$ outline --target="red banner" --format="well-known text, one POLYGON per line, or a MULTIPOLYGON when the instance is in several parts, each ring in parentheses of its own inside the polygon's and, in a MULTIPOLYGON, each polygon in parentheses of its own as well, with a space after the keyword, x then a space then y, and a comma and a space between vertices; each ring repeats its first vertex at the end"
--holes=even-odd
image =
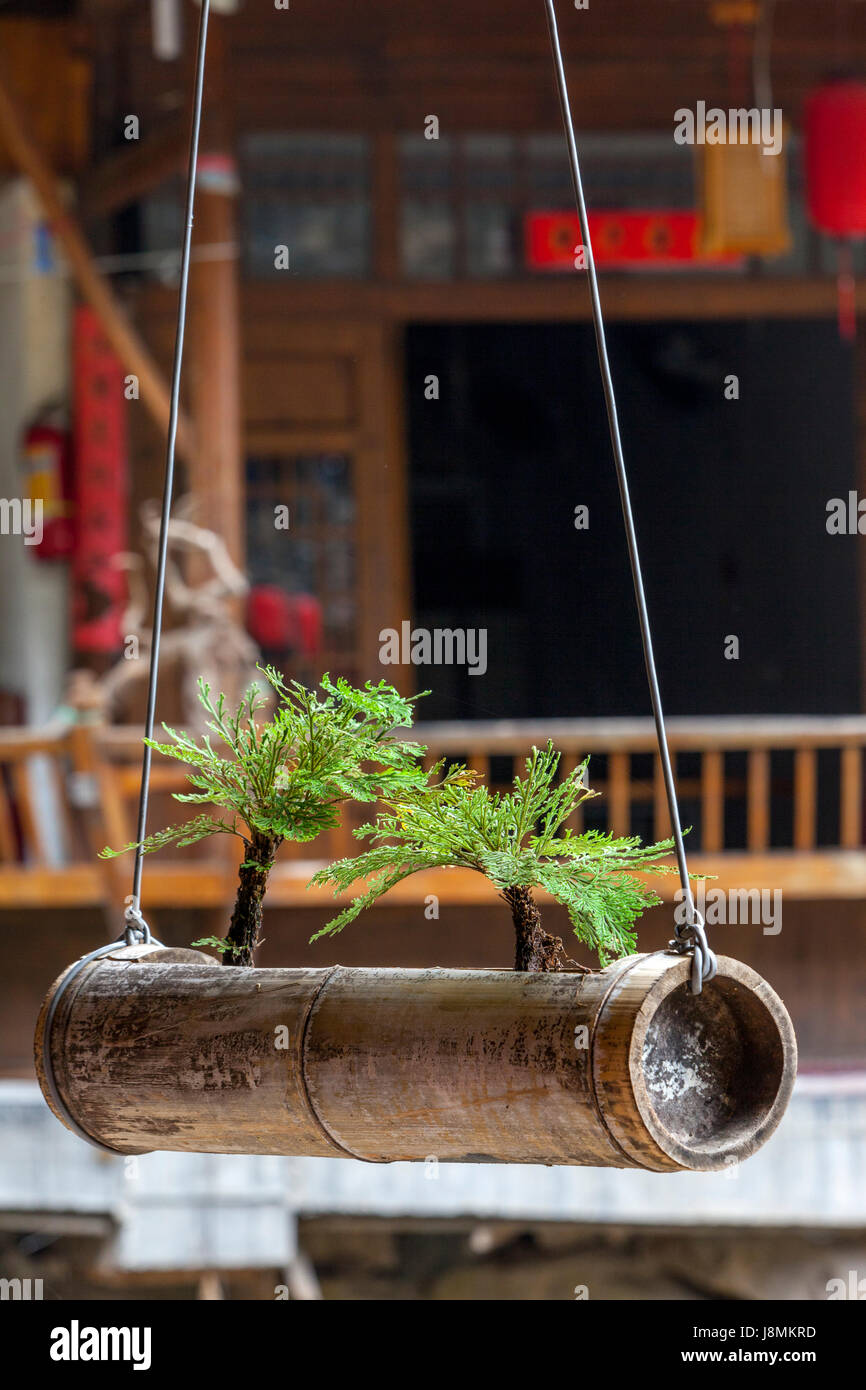
POLYGON ((127 446, 123 368, 106 339, 96 314, 87 306, 76 309, 74 331, 74 453, 76 538, 73 565, 73 645, 78 652, 116 653, 122 641, 121 621, 126 595, 126 578, 116 564, 116 557, 127 548, 127 446))
MULTIPOLYGON (((741 258, 729 256, 706 256, 701 254, 701 217, 697 212, 663 210, 641 211, 626 210, 589 213, 589 229, 596 266, 610 268, 672 268, 707 265, 736 265, 741 258)), ((579 221, 575 212, 534 212, 527 215, 525 223, 525 251, 527 267, 535 270, 556 271, 587 268, 579 221)))

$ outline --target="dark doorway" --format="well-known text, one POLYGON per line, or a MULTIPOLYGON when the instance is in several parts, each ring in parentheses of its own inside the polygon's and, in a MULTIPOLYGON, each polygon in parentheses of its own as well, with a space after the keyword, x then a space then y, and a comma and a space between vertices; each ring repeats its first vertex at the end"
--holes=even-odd
MULTIPOLYGON (((614 324, 608 334, 663 692, 669 714, 839 713, 859 708, 856 537, 827 534, 827 502, 855 487, 853 360, 830 321, 614 324), (725 399, 725 381, 732 373, 739 379, 739 400, 725 399), (739 637, 740 660, 725 659, 725 638, 739 637)), ((591 326, 579 325, 413 325, 407 336, 415 625, 426 628, 487 628, 488 668, 483 676, 445 665, 418 672, 419 684, 432 687, 424 718, 576 717, 649 714, 628 561, 591 326), (577 506, 589 508, 589 529, 574 529, 577 506), (424 383, 438 376, 439 399, 426 399, 424 383)))

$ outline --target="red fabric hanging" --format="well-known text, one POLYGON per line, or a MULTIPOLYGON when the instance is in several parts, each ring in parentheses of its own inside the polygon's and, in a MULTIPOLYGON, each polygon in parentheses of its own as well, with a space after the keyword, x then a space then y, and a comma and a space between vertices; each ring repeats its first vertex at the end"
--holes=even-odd
POLYGON ((247 627, 256 642, 267 652, 279 652, 294 651, 309 659, 315 658, 320 648, 322 621, 320 604, 314 596, 307 594, 290 594, 275 585, 262 584, 254 587, 249 594, 247 609, 247 627))
POLYGON ((291 644, 293 633, 293 619, 290 596, 276 585, 257 585, 250 591, 247 604, 247 628, 254 640, 266 651, 285 651, 291 644))
POLYGON ((804 116, 806 192, 808 213, 815 227, 825 234, 842 238, 856 238, 866 235, 866 84, 853 78, 828 81, 811 93, 806 102, 804 116))
POLYGON ((114 653, 122 641, 121 622, 126 596, 126 579, 115 558, 127 549, 127 443, 123 368, 106 339, 97 315, 88 305, 76 308, 74 323, 74 431, 76 536, 73 560, 73 645, 78 652, 114 653))
POLYGON ((850 342, 856 335, 856 289, 851 267, 850 241, 866 236, 866 84, 852 78, 839 78, 827 82, 811 93, 804 109, 804 137, 807 211, 813 224, 820 232, 839 239, 838 291, 838 316, 840 336, 850 342))

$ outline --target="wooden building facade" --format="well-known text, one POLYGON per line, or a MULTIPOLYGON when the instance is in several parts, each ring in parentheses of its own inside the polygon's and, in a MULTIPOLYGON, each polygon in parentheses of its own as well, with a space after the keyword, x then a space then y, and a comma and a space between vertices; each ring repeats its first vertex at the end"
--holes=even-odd
MULTIPOLYGON (((515 2, 346 6, 295 0, 290 7, 253 3, 215 7, 211 30, 181 437, 181 488, 255 581, 311 593, 322 607, 322 639, 314 660, 290 669, 305 678, 327 668, 417 687, 427 673, 380 664, 380 633, 417 617, 454 616, 433 590, 447 566, 467 588, 481 574, 531 594, 523 611, 499 604, 500 664, 491 696, 466 704, 483 682, 456 684, 425 730, 432 752, 461 756, 505 784, 533 739, 556 736, 568 761, 591 750, 610 828, 664 835, 667 816, 631 640, 635 685, 626 687, 622 653, 591 687, 567 653, 581 646, 597 669, 605 635, 574 610, 575 640, 563 624, 555 587, 532 589, 524 555, 462 526, 499 492, 521 525, 551 484, 533 482, 547 440, 562 471, 584 416, 599 410, 584 277, 545 274, 527 260, 526 217, 572 205, 542 9, 515 2), (496 424, 518 370, 486 383, 472 373, 490 349, 484 331, 509 337, 508 362, 537 355, 543 377, 562 349, 547 333, 573 332, 562 350, 586 363, 571 417, 554 401, 548 435, 539 394, 496 424), (480 437, 496 431, 518 439, 530 503, 492 448, 484 492, 460 493, 480 437), (546 656, 517 632, 550 611, 546 656), (537 674, 517 705, 506 703, 521 667, 537 674), (271 524, 276 504, 292 513, 291 546, 271 524), (477 421, 458 438, 452 400, 477 421), (448 423, 434 428, 423 411, 441 407, 448 423), (432 375, 452 404, 426 392, 432 375)), ((673 735, 697 860, 726 887, 785 891, 800 925, 796 960, 815 958, 808 903, 838 903, 847 964, 862 985, 863 749, 864 581, 856 540, 823 551, 783 539, 765 567, 781 574, 752 651, 770 637, 804 652, 795 681, 773 654, 749 681, 700 694, 673 643, 680 620, 699 649, 710 598, 681 571, 655 576, 681 594, 686 618, 668 615, 675 715, 673 735), (811 586, 814 629, 797 635, 809 603, 796 603, 798 586, 811 586), (790 590, 791 610, 772 611, 790 590)), ((153 28, 150 12, 121 0, 83 0, 45 20, 23 4, 4 21, 0 155, 7 176, 71 182, 73 217, 50 219, 80 295, 97 303, 125 368, 140 375, 141 398, 130 403, 130 526, 161 484, 196 6, 179 4, 179 46, 153 28)), ((771 44, 773 97, 790 127, 791 248, 782 256, 678 273, 604 272, 603 300, 625 367, 641 329, 672 328, 637 364, 663 357, 660 397, 682 371, 686 391, 699 391, 702 362, 677 360, 682 325, 716 343, 710 367, 721 383, 731 343, 753 340, 747 389, 780 431, 788 414, 807 442, 789 483, 797 504, 816 506, 820 532, 825 492, 857 486, 863 450, 864 359, 835 343, 836 289, 828 250, 804 222, 797 144, 805 97, 842 53, 853 66, 866 65, 866 17, 853 5, 845 31, 830 32, 812 3, 780 5, 771 44), (782 389, 778 359, 806 364, 782 389), (813 416, 803 411, 814 372, 813 416), (812 490, 796 493, 798 467, 812 490), (832 415, 832 449, 820 432, 832 415)), ((678 108, 740 100, 760 6, 611 0, 585 9, 561 8, 569 73, 593 206, 693 208, 698 194, 693 153, 671 139, 678 108)), ((122 874, 95 865, 95 849, 130 837, 138 740, 135 727, 94 730, 84 723, 0 735, 5 778, 0 813, 0 904, 16 921, 50 901, 65 912, 116 908, 126 891, 122 874), (59 771, 67 850, 58 863, 31 807, 28 765, 47 755, 59 771)), ((221 911, 231 896, 234 860, 154 860, 153 909, 221 911)), ((683 514, 696 534, 736 487, 756 486, 758 460, 747 457, 734 486, 712 459, 669 472, 648 532, 683 505, 690 476, 718 474, 718 489, 683 514)), ((487 901, 464 875, 412 885, 402 902, 417 912, 430 890, 460 914, 439 937, 457 962, 463 924, 487 901)), ((322 903, 305 909, 305 866, 286 857, 273 890, 295 953, 322 903)), ((599 496, 609 563, 589 583, 628 583, 613 492, 599 496)), ((853 1022, 843 1037, 813 1038, 813 1061, 851 1064, 859 1049, 853 1022)), ((430 957, 432 927, 403 949, 389 928, 375 947, 412 962, 430 957)), ((712 641, 748 616, 748 572, 728 612, 718 605, 712 641)), ((717 560, 720 575, 734 574, 760 530, 717 560)), ((472 961, 499 959, 494 925, 472 961)), ((723 458, 748 451, 748 416, 723 458)), ((646 388, 623 375, 623 410, 646 388)), ((787 492, 771 475, 761 506, 787 492)), ((608 468, 602 434, 591 468, 608 468)), ((345 850, 345 829, 320 851, 345 850)), ((177 784, 161 769, 160 796, 177 784)), ((638 457, 648 449, 634 417, 638 457)), ((12 1070, 28 1069, 18 1044, 12 1070)))
MULTIPOLYGON (((838 340, 834 252, 806 222, 800 144, 806 95, 840 64, 866 73, 866 6, 787 0, 775 7, 729 0, 559 0, 560 20, 590 202, 599 211, 693 215, 702 197, 694 151, 672 140, 679 108, 750 105, 753 74, 768 78, 786 126, 787 249, 723 263, 603 269, 602 286, 634 476, 692 864, 747 915, 714 928, 713 944, 762 971, 789 1004, 804 1066, 790 1129, 734 1184, 716 1177, 689 1209, 617 1174, 472 1170, 429 1185, 419 1174, 306 1168, 299 1160, 239 1160, 226 1181, 195 1156, 154 1156, 130 1199, 119 1170, 59 1131, 32 1086, 31 1030, 45 986, 70 961, 117 931, 129 865, 97 860, 100 847, 132 839, 141 738, 135 703, 113 724, 63 694, 67 671, 94 663, 66 633, 66 581, 0 565, 0 922, 6 959, 0 1124, 12 1158, 0 1171, 5 1260, 20 1230, 91 1245, 58 1264, 60 1281, 192 1287, 218 1273, 265 1298, 279 1269, 304 1287, 297 1226, 325 1218, 430 1222, 537 1224, 555 1249, 555 1222, 629 1231, 676 1225, 680 1264, 666 1289, 693 1297, 690 1239, 715 1226, 733 1273, 710 1244, 700 1288, 719 1298, 768 1296, 736 1263, 743 1227, 753 1229, 782 1295, 820 1296, 826 1277, 861 1259, 866 889, 866 563, 858 536, 827 536, 826 501, 866 488, 866 354, 838 340), (49 1147, 65 1177, 50 1193, 41 1158, 49 1147), (195 1214, 196 1241, 176 1219, 179 1196, 195 1214), (743 660, 723 660, 728 633, 742 634, 743 660), (729 410, 722 385, 734 373, 743 399, 729 410), (778 1275, 787 1257, 800 1283, 778 1275)), ((541 1, 213 0, 179 451, 179 489, 255 585, 315 600, 321 625, 311 651, 291 651, 286 670, 305 680, 326 669, 415 689, 435 684, 420 734, 434 756, 460 757, 504 787, 533 743, 555 739, 568 768, 589 752, 599 798, 585 824, 654 837, 670 829, 643 678, 593 350, 586 277, 541 269, 529 253, 528 218, 573 207, 541 1), (381 632, 407 624, 490 626, 488 677, 381 664, 381 632), (576 504, 588 504, 590 531, 575 533, 576 504), (288 507, 289 531, 274 528, 276 507, 288 507)), ((0 466, 11 489, 17 436, 39 391, 71 394, 52 323, 68 323, 73 295, 95 307, 108 344, 139 390, 127 407, 130 548, 141 549, 141 508, 162 486, 197 5, 111 0, 13 0, 0 19, 0 261, 0 466), (30 262, 43 214, 54 236, 49 295, 30 262)), ((310 848, 288 846, 274 872, 262 963, 504 966, 512 959, 509 916, 481 876, 451 869, 411 878, 346 936, 309 945, 331 904, 305 886, 316 860, 348 852, 349 823, 310 848)), ((180 945, 224 925, 237 871, 235 854, 209 846, 149 862, 145 910, 163 942, 180 945)), ((644 921, 641 948, 662 948, 671 933, 670 881, 667 901, 644 921)), ((184 780, 162 765, 154 774, 154 819, 184 780)), ((857 310, 866 311, 866 257, 855 247, 857 310)))

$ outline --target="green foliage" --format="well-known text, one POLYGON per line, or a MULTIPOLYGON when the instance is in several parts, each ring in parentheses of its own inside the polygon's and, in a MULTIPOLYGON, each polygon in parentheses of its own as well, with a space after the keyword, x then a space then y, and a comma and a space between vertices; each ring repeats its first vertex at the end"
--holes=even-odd
POLYGON ((500 795, 474 785, 474 774, 461 767, 452 769, 437 785, 413 786, 405 795, 389 799, 389 810, 355 832, 357 838, 369 838, 372 846, 353 859, 341 860, 318 872, 311 883, 329 885, 337 894, 364 878, 366 889, 316 935, 336 934, 393 886, 415 872, 436 867, 459 866, 483 872, 500 892, 512 887, 541 888, 566 907, 577 938, 597 952, 602 964, 635 948, 634 922, 645 909, 661 900, 629 871, 652 867, 654 872, 675 872, 673 866, 657 862, 671 853, 672 841, 643 846, 637 837, 616 838, 599 830, 576 834, 564 826, 574 810, 595 793, 582 784, 588 759, 561 781, 556 781, 560 756, 550 743, 544 751, 534 748, 526 763, 526 778, 515 777, 512 792, 500 795))
POLYGON ((196 940, 191 943, 191 947, 207 947, 222 955, 233 949, 232 943, 226 938, 222 938, 214 936, 208 936, 196 940))
MULTIPOLYGON (((413 703, 383 681, 356 689, 343 679, 322 678, 320 693, 294 681, 287 682, 270 666, 262 671, 276 695, 276 706, 270 720, 256 721, 268 700, 260 688, 252 686, 234 712, 228 709, 222 693, 213 701, 208 684, 199 681, 199 697, 209 717, 208 732, 199 740, 163 725, 172 742, 149 741, 154 751, 185 764, 192 791, 174 795, 177 802, 208 805, 215 809, 149 835, 142 845, 147 853, 171 844, 189 845, 217 833, 236 834, 249 841, 309 841, 338 824, 340 805, 348 799, 364 802, 400 799, 423 786, 427 779, 420 764, 421 746, 396 738, 393 730, 412 725, 413 703)), ((110 857, 136 847, 132 843, 121 850, 103 849, 101 857, 110 857)), ((254 866, 266 872, 270 866, 255 859, 254 866)))

